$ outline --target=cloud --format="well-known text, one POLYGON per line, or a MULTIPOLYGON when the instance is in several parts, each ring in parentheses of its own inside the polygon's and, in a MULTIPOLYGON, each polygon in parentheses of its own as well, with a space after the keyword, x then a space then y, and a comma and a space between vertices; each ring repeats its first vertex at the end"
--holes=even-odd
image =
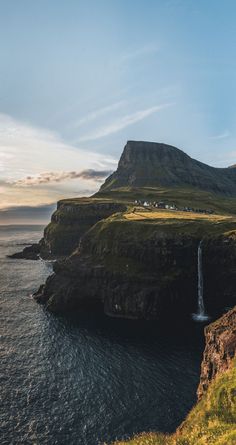
POLYGON ((84 125, 101 117, 124 106, 126 102, 124 101, 120 101, 115 103, 96 110, 88 114, 84 117, 70 124, 70 127, 75 128, 84 125))
POLYGON ((36 174, 40 171, 49 171, 72 170, 74 166, 79 166, 81 170, 91 168, 95 169, 99 166, 103 165, 106 169, 117 162, 111 157, 102 155, 81 147, 77 147, 67 143, 56 133, 43 128, 35 127, 27 123, 19 121, 7 115, 0 114, 0 145, 1 149, 0 160, 0 164, 4 178, 13 176, 21 178, 24 171, 26 175, 36 174))
POLYGON ((217 135, 209 137, 209 139, 215 140, 219 140, 228 138, 230 136, 230 132, 227 130, 217 135))
MULTIPOLYGON (((1 175, 0 188, 0 208, 8 207, 16 205, 30 205, 48 204, 64 197, 75 196, 75 189, 73 181, 67 180, 60 180, 59 176, 57 181, 48 180, 41 184, 38 180, 38 184, 33 187, 25 187, 24 190, 20 181, 28 177, 33 178, 41 177, 40 172, 67 173, 75 172, 75 174, 89 170, 109 172, 115 168, 117 161, 113 158, 107 155, 103 155, 83 148, 81 143, 79 148, 65 142, 60 135, 47 129, 36 127, 26 122, 20 121, 10 116, 4 114, 0 114, 0 171, 1 175)), ((87 194, 93 193, 97 190, 99 181, 102 177, 98 174, 96 183, 96 175, 91 173, 80 177, 84 182, 80 181, 76 184, 77 190, 77 196, 84 194, 84 190, 91 190, 87 194), (91 180, 92 175, 94 180, 91 180)))
POLYGON ((91 133, 86 136, 79 138, 78 142, 82 142, 96 140, 117 132, 146 118, 151 115, 164 109, 168 108, 174 104, 171 103, 167 104, 163 104, 151 107, 147 109, 141 110, 131 114, 122 117, 109 124, 98 129, 93 133, 91 133))
POLYGON ((22 179, 17 180, 13 184, 17 186, 35 186, 44 184, 48 184, 52 182, 57 182, 57 183, 61 182, 76 179, 89 180, 100 182, 113 172, 110 170, 106 170, 104 171, 91 169, 87 169, 79 172, 74 171, 66 172, 65 171, 59 172, 43 172, 38 175, 34 176, 28 176, 22 179))
POLYGON ((128 51, 122 54, 118 60, 118 64, 119 62, 121 63, 125 62, 138 58, 151 54, 158 52, 160 50, 160 46, 155 43, 151 43, 141 47, 128 51))

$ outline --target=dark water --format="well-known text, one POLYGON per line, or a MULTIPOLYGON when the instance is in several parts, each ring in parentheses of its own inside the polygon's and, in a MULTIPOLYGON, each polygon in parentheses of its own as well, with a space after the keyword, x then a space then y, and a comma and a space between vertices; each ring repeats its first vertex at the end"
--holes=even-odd
POLYGON ((4 228, 0 226, 1 358, 1 432, 1 445, 16 444, 59 445, 94 445, 130 435, 145 430, 172 431, 183 419, 194 402, 196 389, 199 378, 199 369, 203 347, 202 326, 193 324, 181 330, 167 325, 158 330, 157 323, 141 323, 109 319, 105 317, 82 315, 77 319, 65 319, 49 314, 29 296, 51 271, 51 263, 7 259, 6 255, 22 249, 20 244, 38 240, 41 236, 41 227, 16 227, 4 228))

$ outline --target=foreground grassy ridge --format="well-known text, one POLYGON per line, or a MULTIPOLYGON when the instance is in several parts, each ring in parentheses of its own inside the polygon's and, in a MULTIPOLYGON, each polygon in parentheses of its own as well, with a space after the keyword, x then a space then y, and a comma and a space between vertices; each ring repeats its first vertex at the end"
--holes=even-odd
MULTIPOLYGON (((92 257, 95 263, 104 264, 107 270, 116 273, 123 273, 137 280, 152 276, 152 270, 146 256, 146 263, 142 258, 142 254, 148 246, 153 246, 157 243, 162 243, 163 246, 170 241, 178 243, 184 237, 190 237, 198 243, 199 239, 223 235, 226 237, 232 237, 236 236, 236 218, 228 216, 216 215, 204 215, 173 211, 150 211, 141 210, 141 213, 138 209, 135 213, 130 212, 118 213, 98 222, 88 231, 83 240, 83 247, 87 253, 92 253, 92 257)), ((176 277, 177 269, 169 268, 169 274, 165 273, 165 278, 168 282, 176 277)))
POLYGON ((95 228, 94 232, 99 232, 100 236, 105 229, 113 232, 116 237, 115 230, 120 238, 125 237, 125 233, 135 241, 151 238, 154 233, 158 232, 168 236, 183 234, 187 234, 198 237, 205 236, 225 235, 233 237, 236 232, 236 217, 229 215, 222 215, 218 214, 208 215, 191 212, 172 211, 164 210, 147 210, 136 208, 135 212, 131 209, 130 211, 119 214, 113 215, 105 220, 100 222, 95 228))
POLYGON ((231 369, 217 377, 211 384, 207 392, 202 399, 192 410, 186 419, 174 435, 167 435, 156 433, 144 433, 127 441, 117 441, 115 445, 236 445, 236 365, 235 363, 231 369))
POLYGON ((127 212, 114 214, 98 223, 90 229, 90 233, 97 238, 102 236, 103 232, 109 233, 113 232, 113 236, 122 239, 126 234, 134 240, 148 239, 156 230, 170 235, 173 231, 177 234, 182 233, 190 233, 197 236, 202 235, 226 234, 230 232, 233 234, 236 229, 236 217, 229 215, 214 214, 212 215, 178 211, 164 210, 147 210, 136 207, 134 212, 132 208, 127 212))

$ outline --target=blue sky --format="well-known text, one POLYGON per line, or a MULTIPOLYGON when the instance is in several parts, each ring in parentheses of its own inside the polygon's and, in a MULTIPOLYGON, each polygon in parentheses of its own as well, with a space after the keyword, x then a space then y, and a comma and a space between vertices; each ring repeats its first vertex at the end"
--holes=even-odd
POLYGON ((99 187, 101 177, 85 175, 80 173, 89 170, 109 172, 114 169, 126 140, 131 139, 160 141, 172 144, 182 149, 193 157, 215 166, 222 167, 235 163, 236 157, 236 26, 236 3, 232 0, 197 0, 124 0, 42 0, 35 2, 28 0, 0 1, 0 178, 1 209, 18 206, 48 205, 65 196, 72 196, 91 193, 99 187))

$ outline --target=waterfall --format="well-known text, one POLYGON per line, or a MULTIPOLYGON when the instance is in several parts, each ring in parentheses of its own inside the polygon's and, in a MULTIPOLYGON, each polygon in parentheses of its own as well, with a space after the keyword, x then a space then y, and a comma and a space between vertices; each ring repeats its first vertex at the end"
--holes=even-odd
POLYGON ((198 246, 198 253, 197 257, 198 263, 198 313, 194 314, 193 315, 194 320, 199 321, 203 321, 208 319, 208 317, 205 311, 204 300, 204 292, 203 271, 203 260, 202 262, 203 254, 203 250, 202 248, 203 240, 201 240, 198 246))

